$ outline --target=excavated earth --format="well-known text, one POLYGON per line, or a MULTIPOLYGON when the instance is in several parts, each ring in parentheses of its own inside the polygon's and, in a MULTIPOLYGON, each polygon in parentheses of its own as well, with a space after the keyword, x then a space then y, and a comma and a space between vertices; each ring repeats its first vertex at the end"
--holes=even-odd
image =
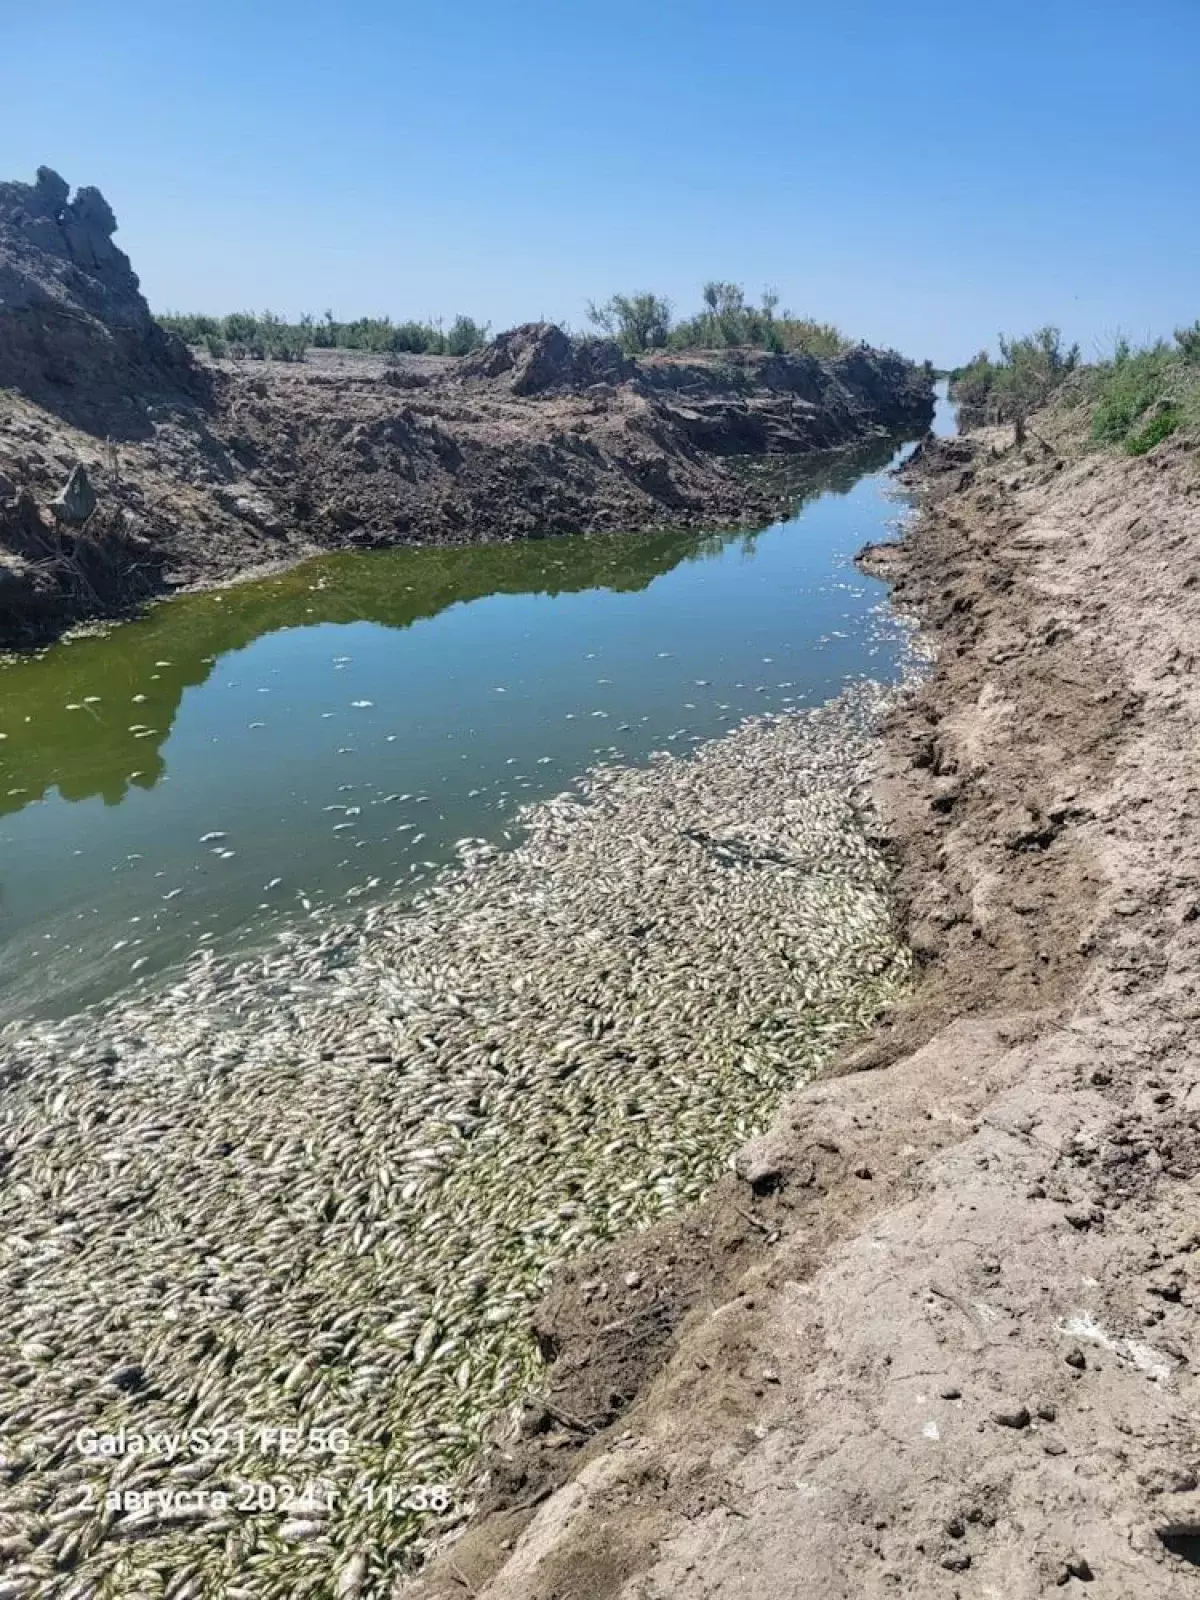
POLYGON ((1078 418, 1041 418, 1027 450, 978 438, 925 445, 909 472, 921 509, 902 543, 868 549, 861 559, 923 623, 937 661, 892 717, 877 769, 876 802, 895 845, 903 920, 923 967, 914 995, 828 1076, 799 1090, 698 1211, 563 1271, 537 1315, 546 1379, 513 1437, 496 1440, 482 1510, 405 1595, 530 1600, 921 1596, 1014 1600, 1076 1592, 1110 1600, 1186 1600, 1200 1585, 1200 1427, 1197 1420, 1200 1286, 1200 769, 1200 462, 1194 447, 1166 444, 1142 461, 1087 452, 1078 418))
POLYGON ((573 340, 552 324, 525 324, 464 358, 391 357, 312 351, 304 362, 201 362, 154 323, 128 260, 112 242, 116 221, 99 191, 82 188, 72 201, 66 181, 43 167, 36 184, 0 183, 0 646, 43 638, 82 618, 117 613, 170 589, 218 582, 325 549, 386 544, 469 543, 574 532, 767 522, 788 502, 776 473, 739 469, 734 458, 793 455, 889 433, 919 431, 933 414, 932 375, 892 353, 858 348, 835 359, 738 351, 629 360, 608 340, 573 340), (56 518, 50 504, 77 463, 83 463, 99 499, 83 527, 56 518))

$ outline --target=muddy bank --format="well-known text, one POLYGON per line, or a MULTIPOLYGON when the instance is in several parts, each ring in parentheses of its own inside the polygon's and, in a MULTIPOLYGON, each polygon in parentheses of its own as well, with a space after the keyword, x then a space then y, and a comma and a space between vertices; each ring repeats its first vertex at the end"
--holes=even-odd
POLYGON ((607 340, 573 340, 549 323, 517 327, 467 358, 361 357, 349 352, 313 352, 300 364, 201 362, 153 322, 130 263, 112 241, 116 218, 96 190, 70 191, 58 175, 41 168, 36 185, 0 183, 0 646, 43 638, 84 617, 118 614, 153 593, 217 582, 321 550, 371 545, 486 542, 565 533, 767 522, 789 503, 775 475, 735 470, 732 458, 796 455, 926 426, 933 412, 932 375, 890 352, 860 348, 830 360, 743 350, 629 359, 607 340), (96 509, 85 522, 52 503, 79 462, 97 494, 96 509))
POLYGON ((1144 461, 1085 454, 1072 420, 1041 418, 1034 447, 992 459, 992 440, 930 448, 913 471, 924 509, 902 545, 866 553, 924 624, 938 654, 931 675, 890 718, 875 797, 895 847, 904 918, 922 969, 914 996, 841 1060, 841 1072, 793 1095, 772 1130, 684 1223, 653 1230, 562 1276, 537 1317, 543 1350, 553 1359, 517 1433, 497 1443, 485 1513, 408 1594, 538 1600, 808 1593, 831 1596, 1089 1593, 1118 1600, 1191 1594, 1200 1552, 1200 1439, 1195 1420, 1200 1231, 1200 1051, 1196 1050, 1200 788, 1190 753, 1200 733, 1200 592, 1190 552, 1200 531, 1200 477, 1194 452, 1164 445, 1144 461))

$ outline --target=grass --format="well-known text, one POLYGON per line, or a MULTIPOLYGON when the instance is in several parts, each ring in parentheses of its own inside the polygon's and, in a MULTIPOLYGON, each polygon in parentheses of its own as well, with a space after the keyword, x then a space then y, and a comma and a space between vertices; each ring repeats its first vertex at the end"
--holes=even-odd
POLYGON ((1200 429, 1200 322, 1176 331, 1173 344, 1162 341, 1134 351, 1124 339, 1118 341, 1113 356, 1085 372, 1085 397, 1092 402, 1092 435, 1099 443, 1122 446, 1129 454, 1142 455, 1180 429, 1200 429))

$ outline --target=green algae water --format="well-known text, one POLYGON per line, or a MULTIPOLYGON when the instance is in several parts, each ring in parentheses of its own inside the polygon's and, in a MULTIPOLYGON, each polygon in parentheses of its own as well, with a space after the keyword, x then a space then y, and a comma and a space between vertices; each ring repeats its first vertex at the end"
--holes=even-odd
POLYGON ((596 762, 643 763, 656 749, 680 753, 755 714, 821 703, 856 678, 894 679, 904 652, 904 632, 883 606, 884 587, 854 570, 851 556, 867 540, 884 537, 898 510, 885 473, 897 444, 880 442, 808 465, 794 516, 758 533, 578 537, 461 549, 400 550, 321 557, 271 579, 161 603, 143 619, 0 665, 0 976, 7 1017, 60 1014, 146 982, 201 949, 256 948, 303 922, 412 892, 455 857, 455 842, 468 836, 502 844, 516 837, 518 808, 562 790, 596 762))

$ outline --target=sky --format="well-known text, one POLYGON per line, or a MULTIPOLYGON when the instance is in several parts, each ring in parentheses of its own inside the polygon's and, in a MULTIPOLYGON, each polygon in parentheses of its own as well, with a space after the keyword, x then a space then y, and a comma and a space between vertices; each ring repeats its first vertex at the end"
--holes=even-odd
POLYGON ((709 277, 778 290, 782 307, 838 323, 851 335, 951 366, 1004 333, 1055 322, 1091 356, 1122 333, 1141 341, 1200 314, 1200 0, 839 0, 341 0, 205 0, 185 7, 147 0, 0 0, 0 35, 6 60, 45 67, 6 72, 0 111, 0 177, 31 180, 39 163, 104 191, 151 306, 158 311, 262 310, 449 319, 462 311, 499 328, 542 317, 584 328, 588 301, 650 288, 688 315, 709 277))

